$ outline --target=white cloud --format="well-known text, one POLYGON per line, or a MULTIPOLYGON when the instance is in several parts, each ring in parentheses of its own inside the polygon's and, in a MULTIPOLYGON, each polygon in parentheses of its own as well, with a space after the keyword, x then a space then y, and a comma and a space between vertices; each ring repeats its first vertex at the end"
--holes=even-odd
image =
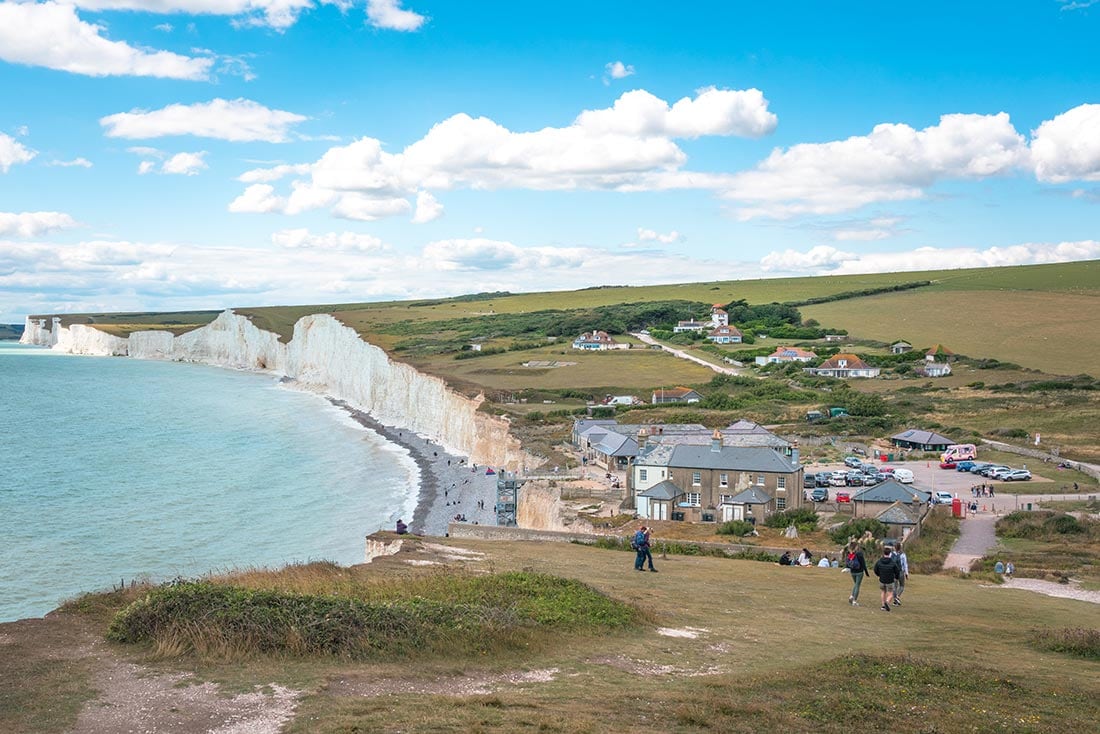
POLYGON ((1040 181, 1048 183, 1062 183, 1073 180, 1100 181, 1100 104, 1083 104, 1042 123, 1032 134, 1031 153, 1036 176, 1040 181))
POLYGON ((57 160, 49 161, 48 165, 54 167, 78 167, 89 168, 93 167, 93 163, 84 157, 78 157, 69 161, 57 160))
POLYGON ((288 141, 290 127, 309 118, 291 112, 270 109, 256 102, 245 99, 228 100, 217 98, 210 102, 189 105, 173 104, 158 110, 148 111, 135 109, 130 112, 113 114, 99 119, 108 137, 143 139, 180 135, 192 135, 236 142, 257 141, 279 143, 288 141))
POLYGON ((272 242, 280 247, 292 249, 301 248, 310 248, 335 251, 378 252, 386 248, 381 239, 370 235, 352 232, 331 232, 323 234, 312 234, 307 228, 281 230, 272 234, 272 242))
POLYGON ((36 151, 30 150, 14 139, 4 133, 0 133, 0 173, 7 173, 12 165, 29 162, 37 155, 36 151))
POLYGON ((274 187, 266 184, 255 184, 250 186, 238 197, 229 204, 228 211, 236 213, 268 213, 282 211, 286 205, 286 200, 275 195, 274 187))
POLYGON ((22 2, 0 2, 0 59, 12 63, 43 67, 90 76, 142 76, 191 80, 207 79, 213 60, 205 58, 193 58, 165 51, 139 49, 120 41, 111 41, 103 37, 103 27, 84 22, 76 14, 74 6, 50 1, 38 3, 22 2))
POLYGON ((404 31, 415 31, 422 27, 427 20, 426 16, 401 8, 402 0, 367 0, 367 16, 369 24, 377 28, 404 31))
POLYGON ((204 160, 207 153, 205 150, 198 152, 184 152, 178 153, 172 156, 164 162, 161 168, 161 172, 165 174, 188 175, 195 175, 200 171, 208 167, 204 160))
POLYGON ((619 80, 635 74, 635 69, 633 65, 627 65, 617 59, 616 61, 605 64, 605 71, 607 76, 604 77, 605 85, 609 83, 608 78, 619 80))
POLYGON ((725 195, 743 204, 738 213, 743 220, 762 216, 782 218, 803 214, 829 214, 855 209, 871 203, 921 198, 926 188, 943 179, 977 179, 1011 172, 1027 160, 1027 149, 1022 136, 1014 129, 1006 112, 994 115, 954 114, 941 116, 939 124, 918 131, 905 124, 878 124, 869 135, 852 137, 842 141, 800 144, 785 150, 777 149, 753 170, 731 176, 725 195))
POLYGON ((415 212, 411 222, 419 224, 435 220, 441 216, 443 212, 443 207, 433 195, 426 191, 417 191, 415 212))
POLYGON ((163 32, 167 33, 171 33, 174 29, 173 25, 169 23, 162 23, 154 26, 154 29, 163 32))
POLYGON ((0 211, 0 237, 34 238, 54 231, 78 227, 79 223, 68 214, 59 212, 40 211, 36 212, 10 213, 0 211))
POLYGON ((957 248, 924 247, 909 251, 858 253, 841 251, 828 246, 817 246, 805 252, 793 250, 772 253, 761 259, 760 264, 765 272, 775 274, 823 275, 898 272, 934 269, 973 268, 1009 266, 1090 260, 1100 258, 1100 241, 1085 240, 1081 241, 1054 243, 1031 243, 982 249, 961 247, 957 248))
POLYGON ((873 241, 887 239, 897 234, 897 225, 903 220, 893 217, 880 217, 861 223, 857 226, 851 223, 833 229, 833 239, 840 241, 873 241))
MULTIPOLYGON (((202 14, 243 17, 242 25, 258 25, 283 30, 293 25, 302 13, 322 4, 335 5, 345 10, 353 4, 352 0, 274 0, 69 0, 73 4, 83 9, 96 11, 105 10, 130 10, 166 14, 171 13, 202 14)), ((171 30, 171 25, 166 23, 155 27, 159 30, 171 30)))
POLYGON ((675 230, 663 234, 654 230, 639 227, 637 230, 637 237, 639 242, 654 242, 662 244, 672 244, 681 240, 681 234, 675 230))
POLYGON ((153 161, 143 161, 139 163, 137 171, 139 175, 144 175, 155 172, 156 168, 156 163, 153 161))
MULTIPOLYGON (((538 190, 604 189, 625 191, 714 187, 716 175, 678 171, 687 158, 672 138, 708 135, 758 135, 774 128, 775 116, 767 111, 767 101, 758 90, 737 91, 705 89, 695 99, 685 98, 671 105, 642 90, 627 92, 609 109, 582 112, 571 125, 559 128, 548 127, 532 132, 514 132, 487 118, 456 114, 433 126, 424 137, 395 154, 385 151, 380 140, 367 137, 331 148, 312 165, 285 165, 249 171, 239 177, 245 183, 270 183, 289 176, 298 177, 292 184, 293 192, 285 201, 288 213, 329 206, 335 215, 363 219, 408 211, 411 197, 430 190, 524 188, 538 190)), ((421 207, 422 216, 433 210, 421 207)))

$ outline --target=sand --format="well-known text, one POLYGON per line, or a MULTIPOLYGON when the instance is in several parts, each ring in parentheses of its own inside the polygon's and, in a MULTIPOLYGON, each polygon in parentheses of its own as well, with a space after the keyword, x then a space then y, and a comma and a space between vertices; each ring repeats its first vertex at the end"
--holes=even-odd
POLYGON ((439 444, 424 436, 403 428, 384 425, 366 413, 353 408, 342 401, 330 400, 333 404, 347 411, 355 421, 408 451, 420 471, 420 484, 416 509, 412 518, 403 518, 412 533, 436 536, 446 536, 447 525, 455 520, 456 515, 463 515, 466 522, 491 525, 495 525, 496 475, 486 475, 486 466, 471 464, 466 457, 448 452, 439 444), (484 502, 484 509, 479 509, 478 501, 484 502))

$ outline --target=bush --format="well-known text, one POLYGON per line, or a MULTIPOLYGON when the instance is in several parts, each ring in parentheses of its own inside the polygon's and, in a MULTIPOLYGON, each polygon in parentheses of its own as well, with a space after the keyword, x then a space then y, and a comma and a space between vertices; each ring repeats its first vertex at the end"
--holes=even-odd
POLYGON ((1083 628, 1063 628, 1059 629, 1031 629, 1031 644, 1040 649, 1067 653, 1094 660, 1100 660, 1100 630, 1083 628))
POLYGON ((767 527, 782 529, 794 524, 801 531, 809 532, 816 528, 820 516, 810 507, 803 507, 775 513, 769 516, 764 522, 767 527))
POLYGON ((733 520, 720 524, 715 532, 720 535, 731 535, 739 537, 743 537, 751 534, 755 529, 752 523, 742 520, 733 520))
POLYGON ((835 542, 841 544, 847 543, 850 537, 860 538, 869 530, 874 538, 884 538, 887 531, 886 525, 874 518, 856 518, 845 523, 829 532, 829 537, 835 542))

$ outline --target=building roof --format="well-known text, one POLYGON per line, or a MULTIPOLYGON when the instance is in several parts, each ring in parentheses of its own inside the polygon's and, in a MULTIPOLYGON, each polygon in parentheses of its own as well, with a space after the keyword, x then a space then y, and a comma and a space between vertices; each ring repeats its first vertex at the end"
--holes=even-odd
POLYGON ((940 344, 936 344, 926 352, 926 356, 934 356, 938 355, 951 356, 955 356, 953 352, 940 344))
POLYGON ((723 504, 767 504, 771 502, 772 498, 764 492, 756 488, 750 488, 741 492, 726 500, 723 504))
POLYGON ((807 350, 797 347, 780 346, 768 357, 780 358, 785 357, 793 359, 798 357, 807 358, 815 358, 818 356, 813 351, 807 350))
POLYGON ((714 329, 709 332, 709 336, 722 336, 726 335, 733 336, 733 335, 742 336, 742 332, 734 326, 729 326, 723 325, 714 329))
POLYGON ((911 503, 915 496, 921 503, 927 503, 930 499, 930 493, 914 489, 893 479, 889 479, 877 485, 866 488, 854 494, 851 499, 854 502, 876 502, 881 503, 888 502, 892 503, 896 502, 911 503))
POLYGON ((681 386, 673 388, 659 388, 654 391, 654 395, 659 395, 663 397, 683 397, 693 393, 697 395, 700 394, 693 389, 681 386))
POLYGON ((820 370, 835 369, 868 370, 873 368, 856 355, 848 353, 838 353, 821 364, 816 369, 820 370), (846 361, 846 366, 841 367, 841 361, 846 361))
POLYGON ((612 344, 616 341, 605 331, 595 331, 593 332, 585 332, 576 338, 574 342, 583 342, 607 344, 612 344))
POLYGON ((903 525, 916 525, 919 521, 919 517, 918 512, 913 509, 911 505, 895 502, 880 513, 875 518, 886 524, 903 525))
POLYGON ((576 420, 574 426, 574 432, 579 435, 583 435, 585 431, 594 426, 613 426, 618 424, 617 420, 613 419, 595 419, 585 418, 576 420))
POLYGON ((903 341, 899 341, 891 345, 893 347, 912 347, 912 345, 907 342, 903 341))
POLYGON ((638 452, 638 445, 634 438, 619 433, 611 432, 606 432, 593 447, 594 450, 605 455, 614 457, 627 456, 636 456, 638 452))
POLYGON ((670 480, 665 480, 638 494, 637 496, 660 500, 671 500, 683 495, 685 493, 670 480))
POLYGON ((923 445, 955 444, 954 440, 933 432, 913 429, 909 429, 891 437, 891 440, 923 445))
POLYGON ((797 471, 799 467, 781 452, 769 447, 722 446, 716 452, 711 445, 657 443, 640 450, 636 465, 659 466, 694 469, 719 469, 779 473, 785 474, 797 471))

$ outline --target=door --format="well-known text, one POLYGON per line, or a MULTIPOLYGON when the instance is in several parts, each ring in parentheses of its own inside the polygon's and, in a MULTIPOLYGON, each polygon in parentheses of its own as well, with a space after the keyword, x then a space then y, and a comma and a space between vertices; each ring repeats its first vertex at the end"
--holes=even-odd
POLYGON ((721 505, 722 519, 723 522, 730 522, 733 518, 733 509, 734 509, 732 505, 725 504, 721 505))
POLYGON ((657 520, 668 520, 668 503, 664 502, 656 502, 651 504, 651 515, 650 519, 657 520))

